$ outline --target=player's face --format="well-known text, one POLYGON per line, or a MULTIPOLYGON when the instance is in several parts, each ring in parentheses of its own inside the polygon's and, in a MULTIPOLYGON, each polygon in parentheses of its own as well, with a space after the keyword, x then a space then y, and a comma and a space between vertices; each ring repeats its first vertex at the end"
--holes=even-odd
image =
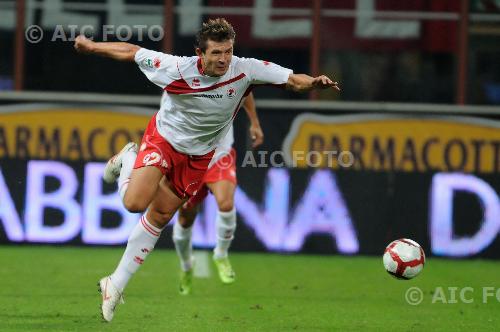
POLYGON ((233 48, 234 40, 228 40, 221 42, 216 42, 208 39, 206 51, 202 53, 200 49, 196 50, 197 55, 202 58, 203 69, 205 74, 209 76, 223 76, 227 71, 232 58, 233 52, 233 48))

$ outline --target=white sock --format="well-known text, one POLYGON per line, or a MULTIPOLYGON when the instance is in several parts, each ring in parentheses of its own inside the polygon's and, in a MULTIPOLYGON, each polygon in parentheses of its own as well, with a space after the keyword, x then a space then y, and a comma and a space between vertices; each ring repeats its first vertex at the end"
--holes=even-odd
POLYGON ((181 265, 181 269, 184 271, 189 271, 192 267, 193 263, 192 252, 192 244, 191 240, 192 236, 192 227, 186 228, 182 227, 177 221, 173 227, 173 232, 172 237, 181 265))
POLYGON ((111 276, 111 278, 113 285, 122 291, 125 287, 132 276, 142 264, 148 255, 153 249, 160 235, 162 230, 150 224, 144 215, 140 218, 140 222, 134 227, 129 237, 126 249, 115 271, 111 276))
POLYGON ((120 175, 118 179, 118 191, 122 199, 124 198, 126 190, 127 190, 130 179, 130 177, 137 155, 134 151, 128 150, 130 151, 125 152, 122 158, 122 166, 120 171, 120 175))
POLYGON ((227 212, 217 211, 216 222, 216 226, 217 242, 216 246, 214 250, 214 258, 222 258, 227 257, 228 253, 228 249, 234 237, 234 233, 236 228, 236 211, 234 207, 232 211, 227 212))

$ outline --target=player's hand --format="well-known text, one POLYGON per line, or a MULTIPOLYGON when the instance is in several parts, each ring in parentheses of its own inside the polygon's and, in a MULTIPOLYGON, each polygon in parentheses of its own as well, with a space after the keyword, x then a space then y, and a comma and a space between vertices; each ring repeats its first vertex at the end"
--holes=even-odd
POLYGON ((332 81, 331 79, 324 75, 322 75, 317 77, 313 78, 312 86, 316 89, 323 89, 332 88, 338 91, 340 91, 340 89, 337 82, 332 81))
POLYGON ((90 53, 91 53, 93 44, 94 42, 87 38, 83 35, 80 35, 76 37, 74 47, 77 52, 85 54, 90 53))
POLYGON ((251 139, 252 139, 252 148, 255 148, 262 144, 264 140, 264 135, 260 125, 256 124, 258 125, 251 125, 249 130, 251 139))

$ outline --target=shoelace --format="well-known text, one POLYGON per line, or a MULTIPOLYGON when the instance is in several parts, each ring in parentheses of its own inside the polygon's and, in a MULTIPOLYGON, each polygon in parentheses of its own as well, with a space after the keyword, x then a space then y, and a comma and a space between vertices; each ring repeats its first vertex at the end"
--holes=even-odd
POLYGON ((119 293, 119 295, 118 299, 114 300, 111 299, 113 298, 110 298, 113 310, 115 309, 117 304, 119 303, 124 304, 125 302, 124 295, 123 293, 119 293))
POLYGON ((118 303, 123 304, 125 303, 124 296, 123 294, 120 294, 119 299, 118 297, 117 301, 113 301, 112 304, 113 312, 116 307, 118 303))

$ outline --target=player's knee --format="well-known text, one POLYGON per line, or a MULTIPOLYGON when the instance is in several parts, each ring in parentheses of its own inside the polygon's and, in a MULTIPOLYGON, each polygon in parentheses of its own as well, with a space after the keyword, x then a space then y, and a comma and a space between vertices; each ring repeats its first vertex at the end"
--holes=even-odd
POLYGON ((191 219, 179 217, 178 222, 183 228, 188 228, 192 226, 194 222, 194 220, 189 220, 191 219))
POLYGON ((143 212, 147 209, 148 205, 148 204, 139 200, 133 198, 133 197, 125 195, 123 202, 124 206, 129 212, 134 213, 139 213, 143 212))
POLYGON ((172 212, 164 212, 151 209, 149 211, 149 218, 148 220, 154 224, 156 226, 162 228, 168 224, 168 223, 172 218, 176 211, 172 212))
POLYGON ((234 200, 232 197, 228 197, 224 199, 221 199, 218 203, 218 205, 219 211, 224 212, 229 212, 233 210, 234 206, 234 200))
POLYGON ((178 220, 177 220, 180 225, 184 228, 188 228, 192 226, 194 222, 196 215, 196 214, 189 210, 184 208, 185 207, 181 207, 179 210, 178 220))

